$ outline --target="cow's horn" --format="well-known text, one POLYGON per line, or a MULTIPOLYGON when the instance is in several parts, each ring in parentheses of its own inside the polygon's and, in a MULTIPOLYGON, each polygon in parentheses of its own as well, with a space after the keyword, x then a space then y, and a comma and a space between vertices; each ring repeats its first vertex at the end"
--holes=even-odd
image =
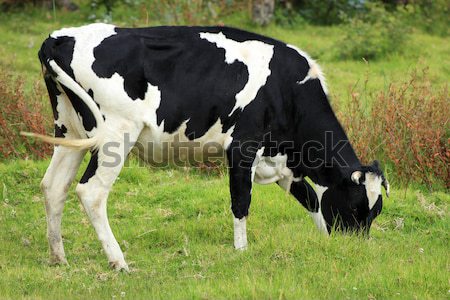
POLYGON ((351 180, 355 183, 358 184, 360 184, 360 179, 362 175, 362 172, 360 171, 354 171, 351 176, 351 180))

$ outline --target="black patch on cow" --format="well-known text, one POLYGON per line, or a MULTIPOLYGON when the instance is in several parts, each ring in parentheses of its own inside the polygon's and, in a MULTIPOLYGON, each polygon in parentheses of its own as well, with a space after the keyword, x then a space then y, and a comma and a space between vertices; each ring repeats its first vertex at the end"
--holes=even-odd
POLYGON ((314 190, 307 181, 303 180, 302 180, 298 182, 293 182, 291 185, 290 191, 292 194, 308 211, 313 212, 318 212, 319 206, 319 204, 317 196, 314 190))
POLYGON ((88 182, 90 178, 94 176, 98 167, 98 152, 96 151, 92 153, 91 152, 91 157, 88 165, 87 168, 82 177, 80 180, 80 183, 83 184, 88 182))
POLYGON ((66 36, 62 36, 57 38, 50 37, 45 40, 38 54, 41 63, 45 65, 48 71, 54 76, 56 75, 53 71, 51 67, 48 63, 49 60, 54 60, 70 77, 75 78, 73 71, 70 65, 72 61, 75 43, 75 38, 66 36))
POLYGON ((64 124, 61 127, 55 124, 55 137, 65 137, 65 134, 67 133, 67 129, 64 124))
POLYGON ((72 90, 68 88, 63 85, 61 85, 63 89, 70 101, 73 107, 77 113, 81 116, 83 125, 86 131, 90 131, 95 127, 97 126, 95 118, 88 106, 79 98, 77 94, 75 94, 72 90))
MULTIPOLYGON (((54 79, 51 77, 56 75, 49 64, 49 60, 54 60, 63 71, 67 73, 72 79, 76 80, 72 69, 70 65, 72 61, 75 43, 75 39, 73 37, 63 36, 56 38, 50 37, 45 40, 38 54, 40 60, 47 70, 47 74, 44 75, 46 84, 52 105, 53 112, 55 120, 58 120, 57 103, 57 96, 61 93, 58 89, 54 79)), ((65 93, 68 97, 75 111, 82 117, 83 126, 87 131, 91 131, 97 125, 94 116, 88 107, 73 91, 62 85, 61 85, 65 93)), ((61 129, 55 129, 55 132, 62 133, 61 129)))
POLYGON ((49 73, 45 74, 44 73, 44 78, 47 89, 49 96, 52 109, 54 118, 54 120, 58 120, 59 116, 57 109, 57 103, 58 105, 57 96, 61 94, 61 93, 58 89, 56 84, 49 73))
POLYGON ((366 225, 369 214, 368 203, 365 186, 361 185, 356 185, 351 183, 347 185, 343 184, 330 187, 323 193, 321 203, 321 210, 327 225, 329 232, 333 226, 338 230, 347 231, 357 231, 363 229, 366 225))
POLYGON ((382 197, 380 194, 377 200, 372 209, 371 209, 367 218, 367 225, 369 228, 371 224, 376 217, 381 213, 382 209, 382 197))
MULTIPOLYGON (((100 111, 100 104, 95 101, 94 97, 94 93, 92 89, 88 89, 88 91, 87 92, 90 97, 91 97, 98 108, 100 111)), ((106 118, 104 114, 102 114, 103 120, 106 120, 106 118)))
POLYGON ((120 35, 114 35, 105 39, 101 44, 94 49, 94 54, 95 60, 92 66, 93 71, 101 78, 111 78, 114 73, 117 73, 124 78, 124 89, 130 98, 134 100, 139 98, 144 99, 147 88, 147 81, 144 75, 143 59, 147 56, 142 52, 146 52, 139 36, 124 34, 120 35))

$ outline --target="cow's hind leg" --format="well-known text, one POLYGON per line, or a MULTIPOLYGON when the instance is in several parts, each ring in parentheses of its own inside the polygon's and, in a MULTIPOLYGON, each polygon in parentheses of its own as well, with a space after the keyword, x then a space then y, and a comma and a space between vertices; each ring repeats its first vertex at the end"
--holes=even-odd
MULTIPOLYGON (((99 148, 91 157, 88 167, 76 188, 77 193, 102 245, 104 251, 111 267, 117 270, 123 270, 128 271, 128 266, 118 243, 111 229, 107 216, 107 200, 109 192, 113 184, 121 170, 132 145, 125 145, 125 140, 135 141, 140 131, 132 125, 127 131, 129 135, 130 139, 124 139, 125 134, 121 131, 117 131, 113 134, 114 138, 106 138, 104 143, 99 148)), ((129 127, 124 124, 121 129, 129 127)))
POLYGON ((61 233, 61 226, 62 214, 68 190, 76 174, 85 152, 86 151, 78 151, 58 146, 55 149, 49 166, 41 183, 41 188, 45 197, 45 203, 47 218, 47 233, 50 251, 50 264, 67 264, 61 233))

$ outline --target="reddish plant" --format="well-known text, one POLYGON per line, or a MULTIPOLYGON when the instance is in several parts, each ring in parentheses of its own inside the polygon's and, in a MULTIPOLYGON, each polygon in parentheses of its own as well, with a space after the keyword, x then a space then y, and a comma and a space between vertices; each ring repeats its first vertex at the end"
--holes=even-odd
POLYGON ((450 144, 449 111, 450 103, 449 99, 448 86, 437 89, 433 88, 427 69, 412 72, 408 81, 400 84, 393 83, 384 91, 372 96, 367 93, 357 93, 353 89, 350 93, 350 101, 342 107, 338 107, 338 115, 348 133, 350 139, 362 161, 367 162, 375 158, 382 160, 392 166, 396 178, 403 182, 411 181, 424 183, 430 186, 437 181, 444 183, 445 187, 450 188, 450 144))
POLYGON ((47 135, 50 131, 52 118, 50 112, 44 110, 42 105, 43 99, 48 99, 47 93, 40 85, 36 84, 32 89, 32 97, 25 96, 23 86, 23 80, 7 74, 0 74, 0 96, 2 109, 0 115, 0 160, 11 158, 46 158, 52 151, 53 146, 32 140, 20 135, 20 131, 28 131, 47 135))

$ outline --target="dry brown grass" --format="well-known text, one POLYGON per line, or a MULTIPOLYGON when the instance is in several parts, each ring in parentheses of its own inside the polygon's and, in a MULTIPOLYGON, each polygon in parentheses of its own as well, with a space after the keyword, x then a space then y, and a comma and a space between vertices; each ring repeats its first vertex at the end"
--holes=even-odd
POLYGON ((377 158, 392 166, 396 178, 405 183, 412 181, 426 184, 430 187, 438 181, 450 189, 450 139, 449 116, 450 101, 447 85, 439 88, 433 87, 427 68, 420 71, 411 72, 409 80, 402 83, 392 83, 386 90, 373 95, 365 93, 359 93, 353 88, 350 92, 350 101, 337 109, 339 117, 347 131, 350 139, 358 154, 364 162, 377 158))
POLYGON ((20 131, 25 131, 43 134, 48 134, 51 130, 51 126, 53 119, 50 110, 43 107, 43 99, 48 99, 47 93, 43 87, 37 82, 32 88, 30 95, 25 95, 23 80, 1 72, 0 77, 0 100, 1 104, 0 123, 0 160, 15 158, 20 158, 24 159, 31 158, 46 158, 51 152, 53 146, 35 141, 20 135, 20 131))

